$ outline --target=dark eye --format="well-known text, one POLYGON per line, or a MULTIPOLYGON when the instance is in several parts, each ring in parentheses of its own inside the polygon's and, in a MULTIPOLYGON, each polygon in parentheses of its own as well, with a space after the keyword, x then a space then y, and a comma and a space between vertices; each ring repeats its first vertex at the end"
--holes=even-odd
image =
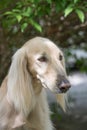
POLYGON ((60 62, 63 58, 63 57, 60 53, 59 58, 60 62))
POLYGON ((44 56, 41 57, 37 59, 41 62, 47 62, 47 58, 44 56))

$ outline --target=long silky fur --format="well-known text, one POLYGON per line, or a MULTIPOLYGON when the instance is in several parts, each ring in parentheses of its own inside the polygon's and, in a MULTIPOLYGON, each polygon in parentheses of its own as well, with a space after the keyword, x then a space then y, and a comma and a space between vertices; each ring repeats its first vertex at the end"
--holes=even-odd
POLYGON ((24 116, 27 116, 29 112, 32 108, 30 107, 34 107, 35 103, 35 97, 33 88, 31 82, 31 78, 26 68, 27 65, 25 64, 27 64, 25 55, 25 51, 22 49, 24 48, 20 49, 15 53, 14 57, 13 55, 13 59, 9 72, 8 76, 8 80, 7 87, 8 85, 8 90, 7 94, 9 95, 9 98, 15 107, 19 112, 20 110, 23 115, 24 113, 24 116))
MULTIPOLYGON (((43 42, 44 42, 48 39, 43 40, 43 38, 38 37, 34 39, 29 41, 20 49, 15 53, 12 59, 12 61, 8 74, 3 82, 1 87, 0 90, 0 130, 13 130, 13 128, 18 129, 24 128, 22 129, 25 130, 49 130, 53 130, 53 125, 50 119, 50 112, 44 87, 42 87, 41 82, 39 84, 37 77, 33 77, 33 75, 31 75, 30 68, 33 68, 28 63, 32 62, 30 60, 29 54, 33 54, 29 51, 32 50, 34 53, 34 47, 32 44, 37 42, 36 47, 37 47, 38 42, 41 47, 40 50, 43 49, 43 48, 40 43, 43 42)), ((66 98, 65 94, 58 94, 56 95, 58 103, 59 103, 65 112, 66 109, 66 98)), ((52 47, 51 52, 54 47, 52 42, 52 47)), ((63 60, 63 65, 65 68, 64 62, 63 60)), ((50 71, 49 69, 50 74, 52 74, 50 71)))

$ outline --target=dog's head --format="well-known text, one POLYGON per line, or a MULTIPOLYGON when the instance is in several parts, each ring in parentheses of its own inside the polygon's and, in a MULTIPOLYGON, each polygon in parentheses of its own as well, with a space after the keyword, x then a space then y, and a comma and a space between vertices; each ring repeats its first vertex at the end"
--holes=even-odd
POLYGON ((26 43, 24 47, 25 48, 27 48, 27 51, 26 51, 28 59, 28 70, 29 70, 31 74, 34 79, 37 79, 38 83, 40 80, 41 85, 46 88, 49 88, 52 92, 59 93, 63 93, 67 91, 70 87, 70 84, 67 78, 65 67, 64 58, 62 51, 52 42, 50 40, 43 38, 38 37, 36 38, 35 38, 30 41, 29 40, 30 44, 26 43))

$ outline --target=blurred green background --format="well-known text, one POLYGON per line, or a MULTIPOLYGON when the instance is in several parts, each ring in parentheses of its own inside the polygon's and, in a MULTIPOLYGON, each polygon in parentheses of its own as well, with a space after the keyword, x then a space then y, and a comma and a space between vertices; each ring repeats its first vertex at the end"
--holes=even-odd
MULTIPOLYGON (((85 0, 32 0, 1 0, 0 3, 0 84, 6 75, 9 69, 9 67, 11 63, 11 58, 18 48, 19 48, 28 40, 36 36, 40 36, 45 37, 50 39, 58 45, 63 51, 65 56, 66 64, 66 68, 69 75, 77 75, 78 78, 77 71, 80 75, 85 73, 85 77, 86 77, 87 71, 87 11, 87 1, 85 0)), ((54 113, 52 116, 52 119, 57 129, 62 130, 74 130, 72 129, 78 130, 82 129, 87 130, 87 112, 85 109, 85 114, 82 114, 80 118, 80 116, 75 117, 71 114, 70 113, 66 114, 65 114, 57 107, 55 103, 51 103, 51 108, 54 113), (81 120, 84 116, 84 120, 86 121, 81 120)), ((72 94, 72 90, 70 95, 69 93, 70 98, 70 102, 75 102, 77 98, 77 96, 75 99, 70 96, 72 94)), ((81 84, 77 87, 76 93, 78 89, 78 88, 81 84)), ((87 96, 85 96, 84 95, 85 101, 87 96)), ((76 107, 75 110, 76 110, 80 108, 76 107)), ((85 86, 87 86, 86 82, 84 86, 85 86)), ((72 113, 74 109, 73 108, 71 112, 72 113)), ((84 109, 80 110, 84 112, 84 109)), ((84 92, 87 88, 85 87, 84 92)), ((83 99, 81 96, 82 101, 83 103, 83 99)), ((82 77, 84 77, 83 74, 82 77)))

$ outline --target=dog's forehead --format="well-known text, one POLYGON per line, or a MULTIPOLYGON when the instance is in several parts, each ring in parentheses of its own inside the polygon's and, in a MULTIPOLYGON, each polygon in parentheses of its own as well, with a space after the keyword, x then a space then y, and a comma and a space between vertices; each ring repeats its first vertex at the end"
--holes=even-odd
POLYGON ((51 40, 44 38, 43 39, 42 45, 43 44, 46 46, 47 50, 44 50, 48 52, 48 55, 50 51, 50 55, 55 55, 55 56, 59 54, 61 51, 58 46, 54 44, 51 40))
POLYGON ((52 55, 58 55, 61 51, 53 42, 46 38, 39 37, 35 37, 37 38, 34 38, 27 42, 29 44, 25 44, 28 45, 27 48, 28 49, 29 48, 28 52, 30 52, 32 54, 43 54, 44 53, 52 55))
POLYGON ((53 42, 48 39, 44 38, 44 44, 45 44, 53 51, 60 51, 60 50, 53 42))

